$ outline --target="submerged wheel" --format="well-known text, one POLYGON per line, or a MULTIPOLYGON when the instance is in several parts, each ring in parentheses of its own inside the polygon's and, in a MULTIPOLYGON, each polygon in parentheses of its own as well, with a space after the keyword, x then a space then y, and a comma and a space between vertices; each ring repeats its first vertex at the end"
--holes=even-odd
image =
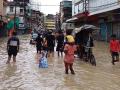
POLYGON ((91 55, 90 62, 93 66, 96 66, 96 61, 94 55, 91 55))

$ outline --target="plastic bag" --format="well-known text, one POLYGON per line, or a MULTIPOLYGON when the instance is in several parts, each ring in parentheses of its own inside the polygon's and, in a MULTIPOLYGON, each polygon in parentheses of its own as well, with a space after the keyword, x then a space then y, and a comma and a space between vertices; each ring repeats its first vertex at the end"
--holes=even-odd
POLYGON ((48 64, 47 59, 46 57, 42 57, 41 59, 40 57, 39 64, 39 68, 48 68, 48 64))

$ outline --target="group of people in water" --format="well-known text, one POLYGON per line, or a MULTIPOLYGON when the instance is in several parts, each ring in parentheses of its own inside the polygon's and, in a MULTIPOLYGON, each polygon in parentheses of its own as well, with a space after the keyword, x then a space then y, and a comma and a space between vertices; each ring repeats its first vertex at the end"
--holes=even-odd
MULTIPOLYGON (((90 43, 89 47, 93 47, 94 46, 93 39, 91 35, 91 33, 89 33, 88 38, 86 33, 86 35, 82 34, 77 36, 77 33, 75 38, 74 36, 73 36, 71 31, 69 30, 67 30, 65 36, 64 33, 61 31, 57 31, 59 32, 55 35, 51 32, 46 33, 48 34, 41 34, 40 32, 35 40, 37 53, 47 55, 45 56, 46 58, 52 56, 53 58, 54 54, 54 48, 57 43, 56 51, 58 52, 58 58, 60 55, 63 56, 63 51, 65 55, 64 56, 64 60, 65 72, 67 75, 70 68, 71 74, 75 74, 73 67, 74 60, 75 56, 74 56, 77 51, 78 53, 77 53, 80 58, 84 57, 83 56, 84 48, 81 46, 87 44, 89 40, 90 42, 90 43), (78 50, 80 49, 81 52, 79 54, 78 50), (44 53, 43 52, 43 51, 47 53, 46 54, 44 53), (80 44, 78 43, 82 43, 82 45, 80 44)), ((7 46, 8 55, 8 59, 6 63, 9 64, 11 59, 12 54, 13 56, 13 62, 16 62, 16 56, 19 51, 19 47, 20 43, 19 44, 19 39, 20 38, 16 37, 16 32, 13 32, 13 36, 8 39, 7 46)), ((118 62, 119 60, 120 43, 116 38, 116 35, 112 35, 111 37, 110 44, 110 50, 112 57, 112 63, 114 66, 115 62, 118 62)))

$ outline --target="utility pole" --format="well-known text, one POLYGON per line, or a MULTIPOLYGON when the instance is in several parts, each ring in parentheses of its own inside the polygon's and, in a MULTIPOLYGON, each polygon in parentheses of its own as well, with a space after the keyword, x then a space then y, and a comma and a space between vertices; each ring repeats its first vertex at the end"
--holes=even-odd
POLYGON ((14 20, 14 29, 16 33, 16 21, 15 23, 16 16, 16 12, 17 0, 14 1, 15 5, 15 9, 14 20))
POLYGON ((85 14, 85 18, 84 23, 86 24, 87 23, 88 15, 89 4, 89 0, 83 0, 83 9, 85 14))

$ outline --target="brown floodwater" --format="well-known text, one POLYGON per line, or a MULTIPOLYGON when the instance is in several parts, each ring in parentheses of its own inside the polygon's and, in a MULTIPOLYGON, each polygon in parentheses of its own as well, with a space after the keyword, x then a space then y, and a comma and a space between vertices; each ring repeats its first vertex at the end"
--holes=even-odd
POLYGON ((113 66, 111 63, 111 58, 108 47, 108 44, 103 42, 96 42, 94 50, 94 54, 96 58, 97 64, 97 66, 96 67, 82 61, 77 58, 76 59, 74 65, 75 73, 77 74, 73 75, 69 74, 67 76, 64 72, 64 68, 63 57, 58 57, 56 53, 56 51, 54 57, 49 57, 48 60, 49 67, 45 69, 41 68, 38 67, 38 60, 40 55, 37 55, 35 46, 29 44, 30 37, 28 36, 30 35, 23 35, 25 36, 20 36, 20 43, 21 43, 20 47, 20 51, 17 57, 17 61, 16 64, 13 64, 11 60, 11 64, 6 64, 7 59, 6 44, 6 40, 8 39, 4 38, 0 39, 0 90, 120 90, 120 63, 115 63, 117 64, 113 66))

